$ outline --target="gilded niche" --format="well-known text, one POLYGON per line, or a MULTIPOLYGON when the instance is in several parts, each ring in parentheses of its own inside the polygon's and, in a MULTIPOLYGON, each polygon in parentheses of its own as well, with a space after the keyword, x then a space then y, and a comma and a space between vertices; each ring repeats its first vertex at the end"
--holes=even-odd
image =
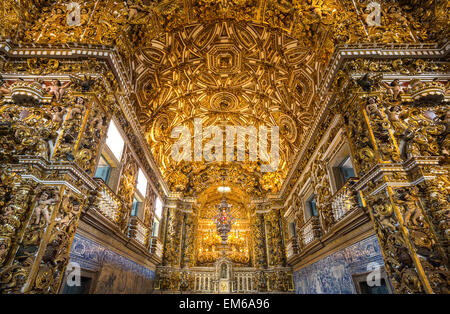
MULTIPOLYGON (((216 226, 213 219, 217 214, 217 204, 221 201, 222 195, 216 191, 218 186, 217 184, 202 192, 196 201, 197 213, 197 223, 194 231, 196 242, 196 265, 201 266, 211 266, 222 256, 222 241, 216 230, 216 226)), ((231 206, 231 215, 236 219, 229 234, 225 253, 228 259, 232 261, 235 266, 253 266, 253 256, 252 248, 254 244, 251 230, 250 215, 253 209, 246 203, 247 195, 236 187, 232 187, 229 192, 225 193, 226 200, 231 206)))

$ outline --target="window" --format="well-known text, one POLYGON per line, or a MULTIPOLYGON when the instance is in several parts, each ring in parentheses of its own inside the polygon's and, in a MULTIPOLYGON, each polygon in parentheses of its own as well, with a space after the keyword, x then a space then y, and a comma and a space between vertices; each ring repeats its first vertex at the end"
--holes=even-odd
POLYGON ((155 203, 155 217, 153 221, 153 227, 152 236, 156 237, 158 236, 160 220, 162 215, 163 204, 160 198, 158 197, 157 196, 155 203))
POLYGON ((142 220, 144 217, 144 205, 145 197, 141 194, 139 190, 136 190, 133 200, 131 212, 131 216, 135 216, 142 220))
POLYGON ((351 177, 355 177, 355 174, 352 162, 350 157, 347 153, 343 158, 335 160, 335 162, 332 168, 333 173, 334 177, 336 191, 338 191, 351 177))
POLYGON ((138 191, 145 197, 146 196, 147 188, 147 179, 141 169, 139 169, 138 173, 137 186, 136 186, 138 191))
POLYGON ((153 237, 157 237, 158 236, 159 228, 159 221, 155 218, 153 222, 153 226, 152 230, 153 228, 152 235, 153 237))
POLYGON ((347 156, 341 163, 338 168, 340 173, 342 182, 345 184, 345 182, 347 182, 349 178, 354 177, 355 177, 355 175, 352 163, 350 157, 351 156, 347 156))
POLYGON ((139 217, 141 213, 141 208, 142 210, 143 203, 139 196, 137 195, 136 195, 133 200, 132 207, 131 216, 137 216, 139 217))
POLYGON ((315 196, 313 193, 306 201, 305 203, 306 207, 305 216, 306 220, 308 220, 313 216, 318 216, 318 212, 317 212, 315 196))
POLYGON ((107 185, 108 183, 110 178, 112 167, 106 160, 104 156, 102 155, 100 158, 98 166, 94 176, 96 178, 101 178, 107 185))
POLYGON ((124 147, 124 141, 118 129, 113 120, 111 120, 107 133, 106 144, 114 155, 117 160, 120 161, 124 147))
POLYGON ((116 125, 113 120, 111 120, 106 137, 105 145, 103 146, 95 173, 93 178, 101 178, 114 192, 116 189, 120 178, 121 164, 121 158, 125 147, 125 143, 116 125))
POLYGON ((295 226, 295 222, 291 222, 290 221, 289 226, 290 237, 295 237, 296 235, 295 226))
POLYGON ((328 171, 330 176, 330 182, 333 194, 340 190, 351 177, 356 177, 356 172, 353 166, 350 147, 348 143, 344 142, 339 149, 335 152, 333 156, 326 156, 330 160, 327 166, 328 171))
POLYGON ((147 179, 141 169, 140 170, 139 168, 137 181, 135 194, 133 202, 132 207, 131 215, 139 217, 141 219, 143 219, 144 213, 144 202, 147 190, 148 183, 147 179))
POLYGON ((163 205, 159 197, 157 197, 155 205, 155 214, 158 218, 159 220, 161 217, 162 213, 162 209, 163 205))

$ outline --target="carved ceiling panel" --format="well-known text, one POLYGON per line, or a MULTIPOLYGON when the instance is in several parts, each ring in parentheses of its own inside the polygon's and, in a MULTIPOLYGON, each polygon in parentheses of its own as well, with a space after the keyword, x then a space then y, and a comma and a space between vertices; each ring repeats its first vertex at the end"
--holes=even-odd
MULTIPOLYGON (((196 117, 202 119, 202 126, 216 125, 221 126, 231 125, 238 126, 280 126, 280 163, 277 178, 270 187, 265 185, 260 188, 261 192, 277 192, 277 186, 283 179, 291 162, 293 161, 314 113, 312 102, 315 72, 312 64, 313 54, 295 39, 282 32, 273 32, 270 28, 250 23, 246 24, 227 21, 218 23, 188 25, 180 31, 162 34, 153 40, 148 47, 142 48, 137 55, 136 73, 137 77, 136 86, 138 103, 137 112, 155 159, 160 164, 160 169, 166 178, 182 177, 171 185, 174 189, 185 191, 194 178, 194 170, 183 172, 183 167, 173 161, 171 154, 171 148, 176 139, 171 139, 171 131, 175 126, 186 125, 193 131, 193 122, 196 117)), ((261 186, 264 180, 264 174, 259 173, 255 166, 244 163, 243 168, 249 172, 256 172, 256 183, 261 186)), ((274 177, 273 173, 266 176, 274 177)))
MULTIPOLYGON (((196 207, 199 208, 198 213, 198 219, 206 219, 210 221, 218 214, 217 205, 221 202, 223 195, 222 193, 218 192, 218 187, 222 184, 213 184, 213 185, 204 190, 196 200, 196 207)), ((230 211, 233 217, 240 221, 245 220, 249 220, 254 209, 248 201, 249 197, 247 193, 243 192, 240 187, 232 186, 229 192, 224 193, 226 198, 227 203, 231 205, 230 211)))

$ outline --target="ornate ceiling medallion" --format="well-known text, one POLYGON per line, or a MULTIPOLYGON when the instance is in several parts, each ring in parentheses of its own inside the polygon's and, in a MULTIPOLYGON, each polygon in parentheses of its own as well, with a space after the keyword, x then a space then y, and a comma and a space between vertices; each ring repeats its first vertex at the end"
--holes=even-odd
POLYGON ((242 58, 240 52, 236 46, 229 44, 219 44, 211 48, 207 55, 208 67, 212 72, 219 75, 226 74, 233 74, 238 73, 241 69, 242 58))
POLYGON ((233 94, 229 92, 219 92, 221 93, 214 94, 210 99, 211 109, 214 110, 223 112, 230 111, 231 111, 237 108, 239 104, 238 105, 239 101, 238 98, 233 94))

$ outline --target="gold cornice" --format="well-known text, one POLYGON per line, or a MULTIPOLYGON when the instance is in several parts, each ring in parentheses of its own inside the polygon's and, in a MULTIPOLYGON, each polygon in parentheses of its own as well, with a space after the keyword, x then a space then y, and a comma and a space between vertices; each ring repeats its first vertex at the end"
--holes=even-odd
MULTIPOLYGON (((334 79, 339 69, 344 65, 346 61, 363 58, 384 59, 392 59, 410 57, 415 58, 432 59, 445 58, 448 54, 450 46, 449 41, 440 46, 437 44, 425 44, 379 45, 341 46, 337 47, 326 71, 328 73, 324 81, 325 85, 319 89, 319 99, 330 93, 324 86, 328 86, 334 79)), ((104 59, 108 61, 118 80, 119 84, 125 93, 122 97, 122 101, 131 95, 128 81, 121 67, 120 57, 115 48, 79 44, 75 45, 68 44, 60 45, 43 45, 37 44, 27 45, 21 44, 19 47, 10 41, 0 41, 0 51, 10 58, 34 57, 51 58, 95 58, 104 59)), ((280 193, 273 195, 274 198, 287 199, 289 195, 286 195, 286 189, 297 166, 293 166, 290 170, 283 185, 280 193)), ((157 171, 160 182, 165 188, 167 194, 169 190, 159 171, 157 171)), ((298 154, 294 165, 298 165, 304 152, 304 147, 298 154)), ((311 138, 317 127, 317 124, 312 127, 310 132, 306 138, 311 138)), ((328 101, 322 108, 328 107, 333 99, 328 97, 328 101)), ((153 170, 158 168, 153 161, 153 170)), ((310 140, 305 140, 305 144, 310 140)))
MULTIPOLYGON (((141 142, 141 147, 145 153, 147 161, 158 179, 158 183, 162 188, 163 195, 160 195, 163 198, 167 197, 169 191, 165 181, 162 177, 160 172, 153 159, 152 155, 149 151, 142 134, 136 115, 132 106, 132 97, 131 86, 128 78, 123 69, 123 64, 120 56, 115 48, 111 48, 100 46, 74 44, 52 45, 34 45, 17 45, 10 41, 0 41, 0 55, 12 60, 18 60, 22 58, 44 58, 61 59, 73 61, 90 60, 92 59, 105 60, 112 71, 122 92, 116 92, 115 95, 122 111, 128 119, 131 119, 130 123, 137 138, 141 142)), ((50 75, 49 77, 54 76, 60 78, 64 77, 69 78, 67 73, 60 72, 50 75)), ((25 76, 33 78, 34 76, 26 75, 20 72, 15 73, 10 73, 10 75, 18 75, 23 78, 25 76)), ((108 81, 103 74, 99 74, 103 81, 108 81)), ((161 193, 156 187, 157 194, 161 193)), ((110 88, 105 83, 106 89, 110 88)))
POLYGON ((331 84, 334 80, 339 70, 342 69, 346 62, 353 60, 364 59, 385 60, 383 59, 393 60, 403 58, 442 59, 446 58, 450 51, 450 41, 440 45, 436 43, 424 44, 401 44, 395 45, 391 44, 381 45, 377 44, 371 45, 338 46, 335 51, 329 65, 327 66, 325 78, 319 90, 319 98, 325 97, 326 101, 323 104, 319 117, 311 128, 309 132, 305 137, 304 145, 300 148, 293 166, 290 170, 277 197, 287 200, 295 189, 287 190, 287 189, 305 153, 306 149, 311 141, 316 136, 315 134, 325 114, 335 100, 333 91, 329 90, 331 84))

